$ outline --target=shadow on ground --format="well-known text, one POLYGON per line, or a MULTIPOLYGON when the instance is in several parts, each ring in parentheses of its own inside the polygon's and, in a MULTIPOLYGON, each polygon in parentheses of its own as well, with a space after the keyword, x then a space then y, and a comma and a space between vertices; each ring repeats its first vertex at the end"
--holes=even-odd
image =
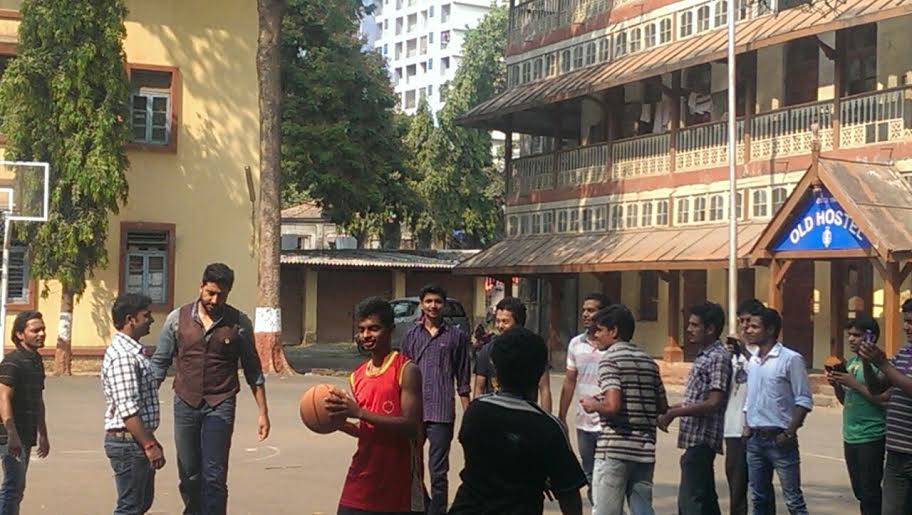
POLYGON ((293 369, 300 374, 312 373, 321 375, 342 376, 347 376, 367 358, 359 353, 357 347, 354 343, 336 343, 334 344, 316 344, 304 346, 289 346, 285 347, 286 356, 293 369))

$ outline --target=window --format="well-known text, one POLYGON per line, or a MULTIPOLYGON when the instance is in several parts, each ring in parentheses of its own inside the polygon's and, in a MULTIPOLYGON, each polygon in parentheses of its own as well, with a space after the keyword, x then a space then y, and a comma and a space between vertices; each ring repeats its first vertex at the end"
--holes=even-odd
POLYGON ((703 32, 709 30, 711 17, 710 14, 710 7, 707 5, 705 5, 700 7, 697 11, 697 32, 703 32))
POLYGON ((443 49, 447 48, 450 41, 450 31, 444 31, 440 33, 440 38, 441 48, 444 48, 443 49))
POLYGON ((627 228, 637 228, 639 220, 638 215, 638 204, 633 204, 628 204, 626 207, 626 219, 625 223, 627 228))
POLYGON ((775 187, 772 191, 772 209, 771 214, 775 215, 784 204, 786 202, 788 194, 786 187, 775 187))
POLYGON ((531 222, 529 214, 525 214, 520 216, 520 226, 519 230, 520 234, 526 235, 531 233, 530 226, 530 222, 531 222))
POLYGON ((748 18, 751 2, 748 0, 736 0, 737 21, 741 21, 748 18))
POLYGON ((682 38, 690 36, 693 32, 693 13, 690 11, 686 11, 680 14, 679 35, 682 38))
POLYGON ((579 232, 580 228, 580 213, 578 209, 573 209, 569 211, 569 232, 579 232))
POLYGON ((623 226, 623 218, 624 214, 623 205, 619 204, 612 204, 611 207, 611 214, 609 224, 610 229, 621 229, 623 226))
POLYGON ((531 81, 531 63, 527 61, 522 64, 522 74, 521 83, 527 83, 531 81))
POLYGON ((877 23, 858 26, 845 31, 843 38, 846 43, 846 64, 844 68, 846 94, 851 95, 877 90, 877 23))
POLYGON ((431 5, 428 10, 428 16, 432 18, 433 17, 434 17, 435 6, 431 5))
POLYGON ((653 225, 652 217, 653 207, 652 202, 646 202, 642 204, 641 223, 641 227, 649 227, 653 225))
POLYGON ((630 35, 629 48, 630 52, 633 53, 640 51, 642 42, 642 32, 640 28, 635 28, 630 31, 630 35))
POLYGON ((547 76, 551 77, 557 74, 557 53, 549 53, 546 57, 546 64, 547 76))
POLYGON ((25 305, 30 304, 32 300, 31 295, 29 268, 27 260, 27 247, 13 244, 9 250, 9 258, 8 271, 9 275, 7 289, 7 305, 25 305))
POLYGON ((538 80, 542 78, 543 68, 543 58, 538 58, 533 61, 532 80, 538 80))
POLYGON ((414 109, 416 106, 416 90, 410 90, 405 93, 405 109, 414 109))
POLYGON ((728 6, 726 0, 719 0, 715 2, 715 27, 719 27, 723 26, 727 24, 727 14, 728 6))
POLYGON ((171 70, 155 69, 143 69, 130 67, 131 95, 131 142, 140 144, 160 146, 168 146, 174 143, 171 135, 176 116, 174 106, 176 78, 176 69, 171 70))
POLYGON ((720 194, 716 194, 711 197, 710 206, 709 220, 714 221, 722 220, 724 216, 724 196, 720 194))
POLYGON ((583 67, 584 60, 583 55, 583 48, 580 44, 573 49, 573 68, 576 69, 583 67))
POLYGON ((597 56, 597 46, 595 42, 591 42, 586 45, 585 62, 587 66, 595 64, 597 56))
POLYGON ((566 210, 558 211, 558 225, 557 232, 564 233, 568 231, 568 213, 566 210))
POLYGON ((510 65, 508 72, 508 84, 511 86, 515 86, 519 84, 519 70, 518 72, 519 65, 510 65))
POLYGON ((707 207, 706 197, 702 196, 694 198, 693 204, 694 208, 693 219, 694 222, 702 222, 706 221, 706 205, 707 207))
POLYGON ((665 200, 661 200, 656 203, 656 211, 655 226, 667 226, 669 223, 669 201, 665 200))
POLYGON ((745 199, 746 191, 738 191, 736 197, 736 218, 740 220, 745 219, 744 204, 745 199))
MULTIPOLYGON (((449 70, 450 66, 450 58, 448 57, 445 57, 441 58, 441 66, 443 71, 449 70)), ((516 67, 514 64, 513 68, 515 71, 516 67)))
POLYGON ((587 208, 582 210, 582 232, 591 232, 593 229, 593 208, 587 208))
POLYGON ((554 218, 554 211, 548 211, 543 214, 542 231, 545 235, 553 232, 554 218))
POLYGON ((690 215, 689 211, 690 205, 690 198, 680 198, 677 202, 677 213, 676 224, 685 224, 689 223, 690 219, 690 215))
POLYGON ((767 193, 765 189, 753 190, 753 199, 752 203, 753 209, 753 217, 764 217, 768 216, 768 206, 767 193))
POLYGON ((671 19, 667 18, 661 20, 659 26, 659 34, 660 44, 664 44, 670 42, 672 37, 672 24, 671 19))
POLYGON ((610 38, 604 38, 599 41, 599 62, 605 62, 609 61, 610 57, 610 38))
POLYGON ((568 48, 561 53, 561 69, 562 73, 566 73, 570 71, 572 63, 571 56, 571 52, 568 48))
POLYGON ((151 298, 154 305, 161 307, 170 306, 173 302, 174 250, 173 245, 174 226, 169 224, 141 224, 121 223, 121 240, 123 265, 122 280, 120 291, 145 294, 151 298))
POLYGON ((427 88, 427 95, 428 97, 432 97, 433 95, 433 85, 428 85, 427 88))
POLYGON ((656 45, 657 39, 657 30, 655 24, 650 23, 645 26, 644 31, 644 44, 646 49, 652 48, 656 45))
POLYGON ((508 236, 518 236, 519 228, 519 221, 517 216, 509 216, 508 219, 508 236))
POLYGON ((602 206, 594 209, 594 227, 596 231, 605 231, 607 227, 607 206, 602 206))
POLYGON ((427 68, 428 70, 432 70, 433 68, 433 58, 427 60, 427 68))
POLYGON ((433 32, 429 32, 427 38, 428 38, 428 42, 429 44, 433 44, 434 42, 434 34, 433 32))
POLYGON ((618 33, 615 39, 615 46, 614 57, 617 58, 623 57, 627 52, 627 36, 625 32, 620 32, 622 33, 618 33))
POLYGON ((639 301, 639 308, 638 313, 640 321, 658 321, 659 289, 659 277, 657 272, 653 271, 639 271, 640 284, 639 301))

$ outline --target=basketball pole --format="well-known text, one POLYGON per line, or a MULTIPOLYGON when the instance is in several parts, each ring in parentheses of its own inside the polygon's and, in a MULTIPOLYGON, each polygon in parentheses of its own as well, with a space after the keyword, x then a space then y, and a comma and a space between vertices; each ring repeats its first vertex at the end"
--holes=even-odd
POLYGON ((3 222, 2 262, 0 282, 0 342, 4 342, 0 346, 0 362, 5 356, 5 338, 7 307, 9 264, 10 234, 11 230, 9 217, 6 213, 0 212, 3 222))
POLYGON ((737 12, 735 0, 727 0, 727 41, 728 117, 728 144, 729 202, 728 279, 728 323, 729 333, 736 333, 737 329, 738 269, 737 259, 738 243, 738 229, 737 225, 738 215, 737 208, 736 141, 736 59, 735 44, 736 32, 735 25, 737 12))

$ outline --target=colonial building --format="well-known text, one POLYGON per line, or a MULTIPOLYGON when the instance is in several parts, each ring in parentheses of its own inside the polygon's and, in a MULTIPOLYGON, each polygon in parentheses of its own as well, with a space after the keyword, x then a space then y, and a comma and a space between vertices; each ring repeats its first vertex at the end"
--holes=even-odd
MULTIPOLYGON (((258 190, 258 130, 259 118, 255 61, 257 42, 257 16, 255 3, 237 0, 207 0, 191 2, 129 0, 124 45, 132 90, 129 101, 132 109, 128 177, 130 197, 118 215, 111 217, 108 238, 109 267, 98 271, 75 306, 72 337, 74 355, 100 354, 111 335, 110 305, 120 291, 144 292, 155 300, 153 334, 144 343, 153 344, 168 310, 197 297, 201 274, 207 263, 221 260, 235 269, 237 279, 229 302, 252 314, 256 299, 256 278, 253 207, 249 189, 258 190)), ((44 286, 28 278, 28 263, 20 257, 12 269, 9 326, 17 308, 38 307, 49 322, 48 345, 52 354, 57 335, 60 285, 50 281, 47 299, 40 296, 44 286)), ((20 0, 0 0, 0 51, 7 55, 2 60, 15 59, 20 0)))
MULTIPOLYGON (((783 311, 785 323, 783 339, 818 369, 831 351, 840 352, 845 318, 862 309, 881 319, 891 350, 899 343, 898 302, 909 295, 910 205, 912 201, 908 172, 912 171, 912 42, 912 0, 877 0, 740 2, 736 6, 737 204, 728 203, 727 134, 727 0, 511 0, 507 56, 508 90, 467 112, 461 124, 486 130, 525 135, 522 156, 507 163, 507 238, 456 268, 462 274, 524 277, 520 295, 536 303, 542 313, 540 328, 558 353, 578 327, 576 310, 582 295, 597 289, 633 308, 638 318, 637 341, 656 356, 679 357, 683 330, 682 309, 706 298, 723 303, 727 297, 728 209, 735 208, 739 220, 738 297, 756 297, 783 311), (821 202, 826 202, 821 227, 801 225, 821 202), (845 248, 833 245, 834 237, 853 243, 845 248), (867 209, 885 198, 882 212, 867 209), (823 158, 811 157, 815 140, 823 158)), ((684 358, 694 355, 685 345, 684 358)))

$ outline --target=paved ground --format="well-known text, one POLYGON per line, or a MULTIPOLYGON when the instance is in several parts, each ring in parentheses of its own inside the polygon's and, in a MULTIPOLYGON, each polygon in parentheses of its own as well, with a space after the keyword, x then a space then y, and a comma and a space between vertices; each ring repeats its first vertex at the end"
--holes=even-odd
MULTIPOLYGON (((344 385, 344 378, 308 375, 270 381, 268 386, 273 426, 273 435, 262 445, 255 438, 255 408, 250 395, 244 392, 238 410, 239 417, 231 459, 229 506, 231 513, 263 515, 294 514, 334 514, 343 479, 354 447, 354 440, 343 434, 321 436, 308 432, 300 422, 297 412, 297 400, 305 388, 321 382, 344 385)), ((49 378, 46 392, 53 453, 47 460, 33 460, 22 512, 26 514, 47 513, 58 515, 97 515, 111 512, 114 492, 110 469, 102 450, 103 399, 97 378, 91 377, 49 378)), ((832 409, 819 409, 809 416, 808 425, 802 433, 804 482, 811 514, 843 514, 855 511, 842 458, 839 411, 832 409)), ((162 391, 164 420, 158 437, 165 443, 168 464, 159 476, 153 514, 179 514, 181 506, 178 492, 172 434, 171 393, 162 391)), ((674 448, 674 435, 662 435, 656 479, 656 511, 663 515, 674 513, 679 470, 678 463, 679 452, 674 448)), ((452 454, 451 488, 455 491, 462 462, 461 450, 457 444, 452 454)), ((717 480, 723 506, 728 506, 721 457, 717 462, 717 480)), ((550 514, 559 513, 555 505, 545 511, 550 514)), ((555 377, 554 392, 558 391, 560 377, 555 377)))

